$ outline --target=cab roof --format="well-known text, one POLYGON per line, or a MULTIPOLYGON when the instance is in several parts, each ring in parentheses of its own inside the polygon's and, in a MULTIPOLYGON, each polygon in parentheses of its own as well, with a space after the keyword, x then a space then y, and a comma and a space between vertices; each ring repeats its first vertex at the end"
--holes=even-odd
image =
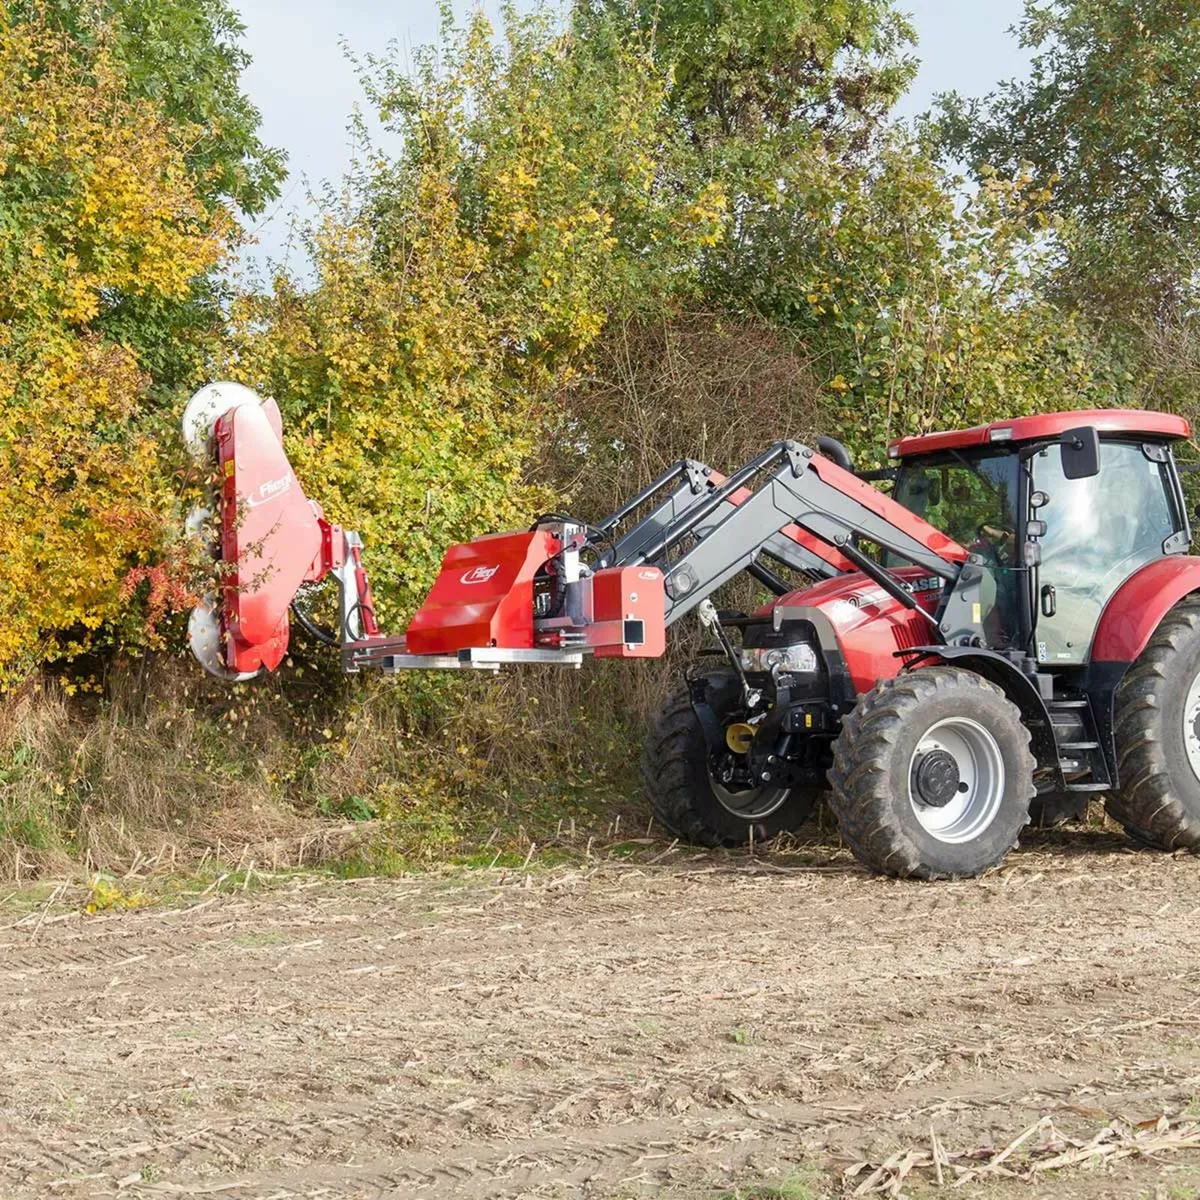
POLYGON ((1122 409, 1092 409, 1042 414, 995 422, 958 431, 943 431, 897 439, 888 444, 888 457, 894 459, 946 450, 958 450, 992 443, 1025 442, 1058 437, 1067 430, 1083 426, 1093 426, 1103 434, 1133 434, 1155 439, 1176 439, 1189 437, 1191 432, 1188 420, 1173 414, 1154 411, 1122 409))

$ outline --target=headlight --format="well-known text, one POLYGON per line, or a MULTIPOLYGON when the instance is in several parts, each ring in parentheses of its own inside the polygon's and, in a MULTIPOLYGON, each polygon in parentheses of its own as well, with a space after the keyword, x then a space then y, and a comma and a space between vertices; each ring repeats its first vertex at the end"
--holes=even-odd
POLYGON ((739 657, 743 670, 749 672, 816 673, 819 669, 819 661, 816 649, 808 642, 800 642, 784 647, 743 648, 739 657))

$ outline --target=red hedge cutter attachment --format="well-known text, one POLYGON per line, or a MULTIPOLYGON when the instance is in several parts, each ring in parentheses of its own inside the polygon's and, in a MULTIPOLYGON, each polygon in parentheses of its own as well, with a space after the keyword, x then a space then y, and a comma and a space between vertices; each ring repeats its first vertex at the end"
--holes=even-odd
MULTIPOLYGON (((218 589, 191 613, 188 638, 194 656, 207 671, 225 680, 241 680, 278 666, 288 649, 291 609, 304 620, 295 602, 301 587, 333 577, 339 589, 340 628, 331 640, 341 647, 345 669, 464 668, 496 669, 505 662, 540 661, 578 665, 586 651, 602 656, 643 657, 660 655, 665 647, 663 576, 658 567, 642 565, 593 570, 580 559, 588 538, 586 526, 566 519, 543 520, 531 531, 488 536, 450 550, 431 593, 402 638, 380 635, 358 535, 326 520, 320 505, 306 497, 284 452, 278 406, 236 383, 217 383, 200 390, 189 403, 183 417, 183 433, 196 458, 215 468, 219 539, 211 548, 223 567, 218 589)), ((201 508, 189 516, 188 528, 198 536, 213 514, 201 508)))
MULTIPOLYGON (((728 478, 694 460, 682 460, 596 526, 557 512, 541 516, 525 531, 485 535, 447 551, 437 580, 403 636, 384 636, 378 629, 359 536, 327 521, 319 505, 306 498, 284 452, 278 407, 239 385, 219 382, 196 393, 183 415, 184 433, 195 453, 216 468, 220 535, 213 549, 223 569, 219 592, 193 611, 189 628, 192 651, 205 669, 225 679, 241 679, 278 666, 288 650, 289 607, 310 631, 341 648, 343 669, 469 668, 495 670, 508 663, 547 662, 578 667, 584 656, 636 658, 661 656, 667 628, 743 570, 778 596, 794 588, 774 568, 782 566, 811 582, 859 568, 913 604, 891 577, 854 550, 850 536, 857 532, 936 573, 948 571, 942 544, 964 553, 950 541, 852 473, 840 444, 825 456, 795 442, 778 442, 728 478), (323 634, 305 615, 296 593, 329 577, 338 584, 338 630, 323 634)), ((188 522, 197 530, 208 514, 200 510, 188 522)))
MULTIPOLYGON (((277 667, 288 651, 290 607, 302 585, 335 576, 342 597, 343 631, 358 636, 377 634, 369 585, 361 560, 361 541, 357 535, 327 521, 320 506, 305 496, 283 450, 281 417, 276 404, 237 384, 217 383, 200 390, 188 404, 183 419, 184 436, 197 459, 215 466, 219 532, 213 551, 223 567, 217 596, 209 596, 190 614, 188 639, 194 656, 207 671, 223 679, 240 680, 277 667)), ((189 515, 188 529, 198 534, 212 515, 202 508, 189 515)))

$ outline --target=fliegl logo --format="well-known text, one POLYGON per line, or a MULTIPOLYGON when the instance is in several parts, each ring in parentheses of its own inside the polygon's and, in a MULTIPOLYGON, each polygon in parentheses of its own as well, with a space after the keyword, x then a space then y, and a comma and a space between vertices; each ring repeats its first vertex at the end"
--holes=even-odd
POLYGON ((486 582, 492 578, 499 570, 499 564, 495 565, 477 566, 463 573, 460 578, 461 584, 478 584, 486 582))
POLYGON ((248 506, 252 508, 264 504, 289 490, 292 482, 293 477, 290 471, 278 479, 266 481, 258 487, 257 491, 249 496, 247 500, 248 506))

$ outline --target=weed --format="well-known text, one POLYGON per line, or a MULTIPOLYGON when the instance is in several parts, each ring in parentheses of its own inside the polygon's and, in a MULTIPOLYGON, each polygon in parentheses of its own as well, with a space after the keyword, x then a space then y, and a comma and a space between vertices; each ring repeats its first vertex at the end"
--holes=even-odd
POLYGON ((361 796, 352 794, 337 800, 323 796, 316 801, 317 811, 326 817, 338 817, 357 822, 375 819, 378 814, 375 808, 361 796))
POLYGON ((141 889, 126 890, 116 881, 108 877, 98 874, 90 881, 88 894, 83 904, 83 912, 90 915, 105 911, 138 908, 153 903, 153 898, 141 889))
POLYGON ((738 1184, 732 1188, 719 1194, 714 1200, 816 1200, 827 1192, 821 1188, 820 1174, 813 1170, 796 1170, 776 1179, 752 1181, 738 1184))

